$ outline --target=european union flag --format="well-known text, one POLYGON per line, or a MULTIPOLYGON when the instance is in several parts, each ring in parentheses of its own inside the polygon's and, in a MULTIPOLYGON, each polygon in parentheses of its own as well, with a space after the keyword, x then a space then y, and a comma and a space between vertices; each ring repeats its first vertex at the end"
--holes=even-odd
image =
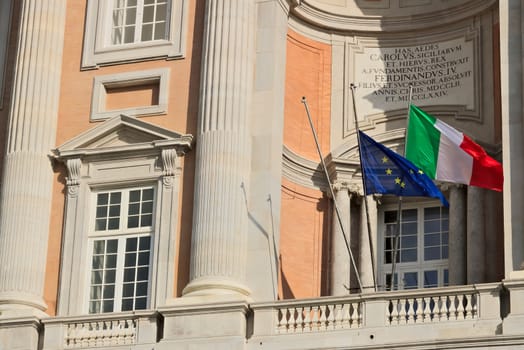
POLYGON ((421 196, 439 198, 444 206, 450 206, 444 196, 429 177, 421 170, 408 160, 381 144, 377 142, 363 132, 359 130, 360 140, 360 154, 363 174, 365 181, 365 195, 378 193, 383 194, 393 194, 399 196, 421 196))

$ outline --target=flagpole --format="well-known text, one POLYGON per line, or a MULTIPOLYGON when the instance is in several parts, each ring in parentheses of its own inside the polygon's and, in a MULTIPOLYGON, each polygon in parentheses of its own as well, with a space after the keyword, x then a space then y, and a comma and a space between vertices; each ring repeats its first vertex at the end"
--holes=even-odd
MULTIPOLYGON (((393 242, 392 267, 390 283, 390 290, 393 290, 395 276, 396 264, 396 260, 400 236, 401 232, 402 218, 402 196, 398 196, 398 201, 397 222, 395 236, 393 242)), ((408 108, 407 111, 407 125, 409 125, 409 119, 412 97, 413 87, 411 83, 409 86, 408 108)), ((408 128, 406 126, 405 137, 405 141, 407 138, 408 128)), ((405 143, 405 150, 406 148, 406 141, 405 143)), ((404 155, 406 153, 404 149, 404 155)))
POLYGON ((356 278, 358 282, 360 290, 363 291, 363 289, 359 273, 347 238, 345 233, 344 228, 341 217, 335 197, 333 189, 325 163, 324 158, 321 151, 318 139, 310 114, 308 105, 305 97, 302 97, 302 103, 304 104, 309 123, 313 134, 316 146, 325 176, 327 181, 330 194, 333 199, 336 214, 341 230, 348 253, 352 264, 356 274, 356 278))
POLYGON ((369 243, 372 273, 374 291, 377 292, 377 284, 375 274, 375 263, 374 252, 369 214, 368 202, 366 192, 366 180, 364 174, 364 169, 362 165, 362 160, 360 146, 360 137, 359 130, 354 91, 356 86, 351 82, 350 87, 352 94, 353 105, 355 128, 357 136, 357 144, 359 153, 359 157, 360 165, 362 172, 362 179, 364 190, 364 195, 363 202, 364 200, 366 218, 367 226, 368 239, 369 243))

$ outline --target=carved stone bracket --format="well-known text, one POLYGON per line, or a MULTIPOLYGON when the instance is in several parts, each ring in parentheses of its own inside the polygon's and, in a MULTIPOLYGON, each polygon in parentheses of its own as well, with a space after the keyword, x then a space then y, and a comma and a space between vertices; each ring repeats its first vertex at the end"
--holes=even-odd
POLYGON ((79 184, 81 161, 79 158, 72 158, 66 160, 66 165, 68 173, 67 182, 66 182, 68 186, 74 186, 79 184))
POLYGON ((166 176, 173 176, 176 174, 178 166, 177 161, 177 153, 175 149, 173 148, 170 148, 166 149, 162 149, 161 154, 162 161, 163 165, 163 175, 166 176))

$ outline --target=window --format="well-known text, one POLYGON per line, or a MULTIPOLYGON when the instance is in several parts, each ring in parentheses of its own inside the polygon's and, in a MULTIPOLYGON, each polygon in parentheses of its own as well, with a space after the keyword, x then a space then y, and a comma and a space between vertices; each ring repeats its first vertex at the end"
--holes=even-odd
POLYGON ((448 251, 449 215, 448 208, 438 206, 425 205, 414 208, 403 209, 402 213, 400 231, 397 237, 398 210, 386 208, 381 214, 382 219, 381 242, 381 280, 383 289, 410 289, 435 287, 448 285, 448 251), (392 273, 394 259, 396 262, 392 287, 392 273))
POLYGON ((167 33, 168 25, 167 20, 168 14, 167 10, 168 0, 113 0, 113 5, 111 19, 111 45, 119 45, 156 40, 164 40, 168 38, 167 33))
POLYGON ((148 300, 150 284, 151 245, 153 237, 154 191, 152 187, 96 193, 94 223, 94 230, 90 236, 91 263, 88 313, 100 313, 144 309, 148 308, 148 300))
POLYGON ((119 115, 100 123, 53 150, 56 158, 67 167, 66 196, 62 242, 60 276, 57 310, 57 315, 66 316, 115 312, 130 312, 143 309, 154 309, 167 304, 176 296, 176 259, 180 213, 179 192, 182 185, 181 175, 182 169, 181 159, 191 148, 193 136, 169 130, 133 117, 119 115))
POLYGON ((187 0, 88 0, 82 64, 82 69, 92 69, 102 65, 115 64, 120 62, 165 58, 170 59, 183 57, 185 42, 185 30, 187 0))
POLYGON ((0 1, 0 109, 4 108, 3 107, 4 83, 7 68, 6 64, 7 60, 7 52, 9 39, 11 20, 11 0, 6 0, 4 1, 0 1))

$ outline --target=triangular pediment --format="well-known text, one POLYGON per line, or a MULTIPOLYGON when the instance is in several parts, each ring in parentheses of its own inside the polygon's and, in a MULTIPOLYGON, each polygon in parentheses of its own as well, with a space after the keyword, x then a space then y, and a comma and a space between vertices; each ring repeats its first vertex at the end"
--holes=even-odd
POLYGON ((136 118, 124 115, 120 115, 110 119, 75 137, 60 146, 55 150, 55 154, 60 157, 78 154, 89 154, 104 153, 115 151, 135 150, 155 147, 161 145, 172 145, 190 148, 192 140, 192 136, 178 133, 143 121, 136 118))

